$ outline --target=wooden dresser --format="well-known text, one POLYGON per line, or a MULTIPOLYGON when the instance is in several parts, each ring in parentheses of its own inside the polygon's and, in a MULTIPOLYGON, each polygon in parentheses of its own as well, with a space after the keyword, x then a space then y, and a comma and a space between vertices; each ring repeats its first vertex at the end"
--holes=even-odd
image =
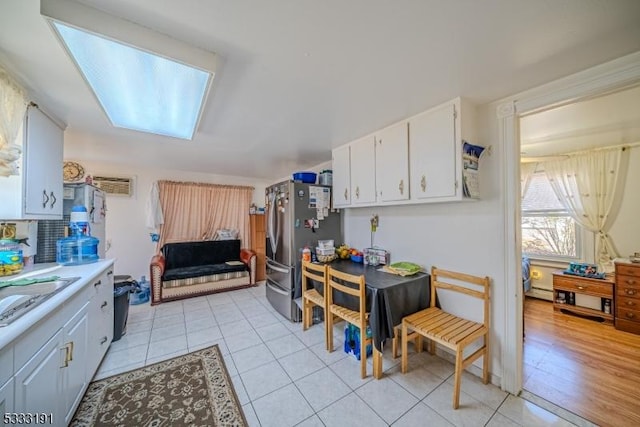
POLYGON ((617 329, 636 334, 640 334, 640 264, 636 263, 620 263, 616 262, 615 266, 616 288, 615 328, 617 329))
POLYGON ((257 257, 257 262, 256 281, 260 281, 265 280, 266 276, 266 215, 262 214, 250 214, 250 229, 252 248, 256 253, 257 257))
POLYGON ((613 276, 608 276, 603 279, 597 279, 565 274, 561 272, 553 272, 554 306, 554 310, 559 311, 567 311, 579 315, 600 318, 607 324, 613 324, 614 320, 614 309, 615 311, 614 291, 615 285, 613 276), (600 298, 599 308, 576 305, 576 295, 582 295, 600 298))

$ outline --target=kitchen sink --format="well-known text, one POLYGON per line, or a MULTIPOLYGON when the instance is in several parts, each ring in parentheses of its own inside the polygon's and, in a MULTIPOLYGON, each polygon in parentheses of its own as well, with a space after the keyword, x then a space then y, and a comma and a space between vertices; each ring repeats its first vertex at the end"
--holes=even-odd
POLYGON ((19 286, 10 286, 0 289, 0 327, 6 326, 21 316, 37 306, 79 279, 81 277, 70 277, 68 278, 60 278, 46 282, 42 282, 19 286))

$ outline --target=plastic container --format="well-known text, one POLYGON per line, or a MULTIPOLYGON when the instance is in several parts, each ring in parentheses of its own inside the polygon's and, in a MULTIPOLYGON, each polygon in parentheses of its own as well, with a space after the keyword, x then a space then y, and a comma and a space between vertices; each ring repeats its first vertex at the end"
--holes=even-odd
POLYGON ((321 171, 318 177, 318 184, 323 185, 332 186, 332 170, 324 170, 322 171, 321 171))
POLYGON ((350 257, 351 261, 358 263, 362 263, 363 261, 363 256, 359 255, 351 255, 350 257))
POLYGON ((293 174, 293 179, 294 181, 298 181, 304 183, 308 183, 315 184, 316 180, 317 174, 313 172, 297 172, 293 174))
POLYGON ((116 275, 114 278, 114 324, 113 341, 119 340, 122 336, 126 334, 126 330, 130 298, 130 293, 136 289, 137 282, 130 276, 124 275, 116 275))
POLYGON ((72 236, 57 240, 57 246, 56 261, 62 265, 78 265, 96 262, 99 260, 98 251, 98 247, 99 239, 91 236, 72 236))
POLYGON ((19 243, 12 239, 0 239, 0 276, 14 275, 22 271, 24 266, 23 254, 19 243))

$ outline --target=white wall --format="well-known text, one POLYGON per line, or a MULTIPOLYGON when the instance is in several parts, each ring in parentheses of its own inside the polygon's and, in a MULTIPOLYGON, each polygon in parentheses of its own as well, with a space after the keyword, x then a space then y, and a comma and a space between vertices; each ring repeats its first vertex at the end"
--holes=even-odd
POLYGON ((609 232, 609 234, 620 257, 627 257, 635 252, 640 252, 640 192, 638 189, 638 183, 640 183, 640 146, 630 148, 628 169, 624 191, 619 212, 609 232))
POLYGON ((106 256, 115 259, 115 274, 128 274, 139 280, 143 274, 149 279, 149 262, 155 251, 155 243, 151 241, 149 233, 154 231, 146 227, 146 205, 151 186, 154 181, 163 180, 189 181, 252 186, 255 188, 253 199, 257 206, 264 206, 264 193, 265 183, 246 178, 161 169, 147 169, 135 168, 119 165, 86 161, 81 159, 66 159, 79 161, 84 167, 87 174, 94 175, 119 176, 135 176, 135 188, 133 197, 127 197, 108 195, 107 200, 106 231, 108 250, 106 256))
POLYGON ((501 148, 496 145, 497 138, 488 136, 488 130, 496 127, 495 114, 486 107, 477 109, 479 141, 472 141, 481 145, 492 145, 491 154, 484 153, 480 160, 480 183, 482 198, 478 201, 367 208, 346 209, 344 215, 345 244, 361 249, 370 246, 370 227, 369 218, 374 214, 379 214, 379 227, 373 243, 390 251, 392 261, 408 261, 417 263, 428 269, 432 266, 492 278, 491 324, 495 326, 491 335, 493 344, 491 372, 499 377, 502 370, 501 359, 501 343, 504 339, 503 332, 505 297, 503 244, 504 240, 504 221, 502 211, 503 203, 500 166, 501 148))

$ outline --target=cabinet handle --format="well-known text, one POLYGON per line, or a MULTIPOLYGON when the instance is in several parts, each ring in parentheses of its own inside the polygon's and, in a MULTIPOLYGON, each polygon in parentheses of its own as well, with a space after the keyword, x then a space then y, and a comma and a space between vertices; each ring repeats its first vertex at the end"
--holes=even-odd
POLYGON ((74 342, 72 341, 68 343, 70 349, 69 352, 69 361, 73 361, 73 358, 74 342))
POLYGON ((635 314, 630 312, 627 312, 626 315, 627 318, 631 319, 635 317, 635 314))
POLYGON ((626 289, 625 292, 628 295, 635 295, 637 291, 634 289, 626 289))
POLYGON ((626 304, 629 306, 635 306, 635 302, 631 301, 626 301, 626 304))
POLYGON ((55 196, 53 190, 50 194, 50 198, 52 199, 50 206, 51 209, 53 209, 55 204, 57 200, 55 196))
POLYGON ((348 195, 348 191, 345 187, 344 195, 344 199, 347 200, 348 195))
POLYGON ((636 283, 635 280, 627 279, 626 282, 627 284, 632 285, 636 283))
POLYGON ((46 189, 43 189, 43 198, 42 207, 45 208, 49 200, 49 198, 46 192, 46 189))
POLYGON ((359 186, 357 186, 356 189, 355 194, 357 199, 359 199, 359 186))
POLYGON ((399 184, 399 189, 401 196, 403 193, 404 187, 403 180, 401 180, 399 184))
POLYGON ((426 177, 427 176, 423 175, 422 176, 420 183, 422 191, 423 192, 427 191, 426 190, 426 177))
POLYGON ((583 290, 587 287, 583 286, 577 286, 577 289, 582 290, 583 290))
POLYGON ((98 280, 95 284, 94 282, 94 287, 100 286, 101 284, 101 280, 98 280))
POLYGON ((110 269, 107 273, 108 277, 110 275, 113 275, 113 271, 111 270, 110 269))
POLYGON ((101 308, 103 308, 107 306, 108 305, 107 301, 103 301, 102 305, 101 303, 101 308))
POLYGON ((69 366, 69 361, 71 361, 72 359, 71 351, 72 353, 72 346, 70 349, 69 343, 67 343, 60 349, 65 351, 65 355, 64 360, 62 367, 64 368, 69 366))
POLYGON ((105 336, 101 338, 100 343, 101 345, 107 342, 108 339, 107 336, 105 336))

